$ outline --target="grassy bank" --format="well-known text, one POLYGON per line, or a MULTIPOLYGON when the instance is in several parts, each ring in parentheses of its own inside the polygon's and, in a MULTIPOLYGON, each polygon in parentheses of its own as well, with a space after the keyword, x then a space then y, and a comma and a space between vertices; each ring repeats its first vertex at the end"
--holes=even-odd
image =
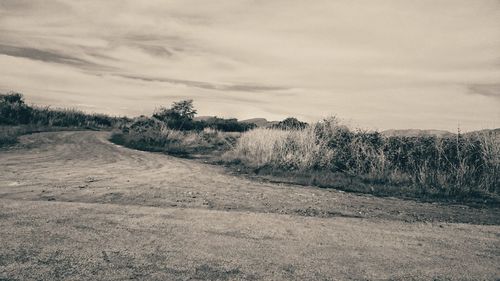
POLYGON ((74 127, 69 127, 47 126, 32 125, 2 126, 0 124, 0 148, 8 147, 14 145, 18 142, 18 138, 23 135, 31 134, 35 133, 46 132, 67 131, 84 130, 88 128, 74 127))
POLYGON ((12 145, 16 143, 18 139, 19 136, 26 134, 28 134, 41 131, 39 129, 33 126, 0 126, 0 148, 12 145))
POLYGON ((130 120, 126 118, 113 117, 102 114, 91 114, 81 111, 73 109, 53 109, 49 107, 41 107, 28 105, 21 94, 13 92, 6 94, 0 94, 0 147, 8 146, 16 143, 19 136, 32 133, 52 131, 89 129, 94 130, 107 130, 113 128, 120 128, 130 120))
POLYGON ((298 130, 257 129, 244 133, 233 148, 224 154, 223 159, 233 165, 237 165, 265 176, 286 181, 385 195, 406 195, 412 197, 436 197, 461 199, 472 198, 497 198, 500 194, 500 140, 497 132, 458 135, 447 137, 424 136, 414 137, 385 137, 376 132, 352 131, 338 123, 334 117, 298 130))
POLYGON ((147 151, 162 152, 173 155, 183 157, 215 157, 230 149, 235 143, 240 133, 236 132, 223 132, 209 128, 201 130, 178 130, 169 128, 165 123, 153 118, 139 118, 122 129, 113 132, 110 140, 115 143, 136 149, 147 151))

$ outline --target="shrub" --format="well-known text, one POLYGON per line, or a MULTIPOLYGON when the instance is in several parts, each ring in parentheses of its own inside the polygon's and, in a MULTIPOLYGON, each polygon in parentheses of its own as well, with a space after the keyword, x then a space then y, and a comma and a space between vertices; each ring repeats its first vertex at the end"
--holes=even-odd
POLYGON ((256 129, 243 133, 233 149, 223 156, 228 161, 237 161, 249 167, 259 169, 264 167, 279 171, 297 170, 303 172, 341 173, 370 183, 412 186, 418 193, 437 194, 454 197, 479 196, 486 194, 500 194, 500 144, 498 132, 437 137, 433 136, 403 137, 385 137, 377 132, 353 131, 339 124, 337 118, 328 118, 300 130, 264 129, 256 129))
POLYGON ((289 117, 281 121, 276 124, 272 125, 271 128, 286 130, 300 130, 305 128, 309 125, 305 122, 302 122, 295 118, 291 117, 289 117))
POLYGON ((247 131, 256 127, 255 124, 239 122, 237 119, 226 119, 215 117, 213 117, 203 121, 195 121, 200 125, 197 127, 204 128, 209 128, 220 131, 229 132, 242 132, 247 131))
POLYGON ((17 128, 12 127, 0 126, 0 147, 8 146, 13 144, 17 142, 17 137, 23 133, 25 131, 20 130, 17 128))
POLYGON ((29 123, 32 119, 32 108, 31 108, 25 104, 22 94, 14 92, 11 92, 7 94, 0 94, 0 124, 14 125, 17 124, 25 124, 29 123))

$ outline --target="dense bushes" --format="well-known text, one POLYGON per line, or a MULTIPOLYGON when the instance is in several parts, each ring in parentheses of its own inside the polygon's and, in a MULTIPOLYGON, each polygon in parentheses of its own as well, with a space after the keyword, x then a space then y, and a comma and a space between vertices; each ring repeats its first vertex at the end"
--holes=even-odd
POLYGON ((437 194, 456 197, 486 194, 500 194, 500 141, 498 133, 470 134, 439 138, 432 136, 410 137, 385 137, 376 132, 352 131, 338 123, 335 118, 329 118, 300 130, 256 129, 243 134, 233 149, 225 154, 226 160, 240 162, 249 167, 285 171, 341 173, 373 184, 406 185, 411 186, 420 193, 437 194))
POLYGON ((154 118, 141 117, 136 119, 120 131, 115 131, 112 135, 111 140, 115 143, 142 150, 151 151, 164 152, 185 157, 195 154, 217 154, 228 150, 235 143, 239 133, 223 132, 208 128, 190 131, 184 130, 175 130, 170 128, 163 122, 154 118))
POLYGON ((40 126, 44 126, 92 128, 106 128, 121 124, 128 122, 128 118, 118 118, 112 117, 102 114, 88 114, 81 111, 70 109, 51 109, 48 107, 32 107, 26 104, 21 94, 17 93, 11 93, 7 94, 0 94, 0 125, 25 125, 27 124, 40 126))
POLYGON ((0 124, 9 125, 26 124, 30 123, 33 119, 32 115, 33 113, 33 109, 25 104, 22 95, 18 93, 11 93, 9 94, 0 94, 0 124))
POLYGON ((255 125, 246 123, 238 122, 238 119, 225 119, 216 117, 212 117, 205 120, 193 120, 193 119, 197 112, 194 108, 192 100, 182 100, 184 101, 174 102, 170 108, 161 107, 153 113, 152 118, 156 119, 164 123, 170 129, 186 131, 195 130, 200 131, 208 128, 226 132, 242 132, 247 131, 255 127, 255 125))
POLYGON ((296 118, 290 117, 281 121, 276 124, 271 125, 271 128, 286 130, 297 130, 306 128, 309 125, 305 122, 300 121, 296 118))
POLYGON ((225 119, 214 117, 203 120, 193 120, 196 113, 192 100, 182 100, 184 101, 174 102, 170 108, 161 107, 155 111, 151 117, 142 116, 133 120, 128 124, 122 127, 120 131, 113 133, 111 140, 116 143, 141 150, 154 151, 159 151, 182 156, 188 156, 194 154, 200 154, 209 155, 220 154, 230 148, 235 142, 240 132, 247 131, 255 126, 252 124, 242 123, 237 121, 237 119, 225 119))
POLYGON ((203 129, 208 128, 221 131, 228 132, 244 132, 249 130, 255 128, 255 124, 239 122, 237 119, 226 119, 215 117, 208 118, 210 119, 199 121, 193 121, 197 124, 199 124, 199 127, 203 129))

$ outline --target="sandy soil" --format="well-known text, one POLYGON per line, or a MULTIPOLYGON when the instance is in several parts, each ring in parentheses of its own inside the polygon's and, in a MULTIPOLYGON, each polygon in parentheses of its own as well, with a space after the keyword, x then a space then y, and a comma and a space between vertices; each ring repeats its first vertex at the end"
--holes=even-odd
POLYGON ((458 205, 431 204, 392 198, 380 198, 317 188, 259 182, 230 174, 220 167, 163 155, 126 149, 110 143, 106 132, 63 132, 35 134, 23 137, 20 145, 0 153, 0 280, 250 280, 433 280, 496 280, 500 278, 500 212, 498 208, 481 209, 458 205))

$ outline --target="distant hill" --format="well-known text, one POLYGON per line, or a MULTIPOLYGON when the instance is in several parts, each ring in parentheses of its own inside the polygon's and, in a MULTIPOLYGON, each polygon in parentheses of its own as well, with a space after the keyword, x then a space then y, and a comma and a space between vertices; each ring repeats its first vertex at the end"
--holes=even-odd
POLYGON ((414 137, 419 136, 427 136, 425 135, 441 137, 454 135, 451 132, 443 130, 432 130, 410 129, 402 129, 398 130, 392 129, 390 130, 386 130, 381 132, 381 134, 387 137, 398 136, 414 137))
MULTIPOLYGON (((431 130, 409 129, 405 129, 397 130, 391 129, 393 130, 386 130, 381 132, 381 134, 387 137, 396 136, 406 136, 408 137, 423 136, 429 135, 434 136, 441 137, 457 135, 448 131, 442 130, 431 130)), ((485 133, 492 133, 500 136, 500 127, 495 129, 486 129, 464 133, 463 135, 475 134, 480 133, 480 134, 485 133)))
MULTIPOLYGON (((276 124, 279 122, 277 121, 268 121, 267 119, 263 118, 251 118, 253 119, 239 120, 237 121, 239 122, 251 124, 254 124, 258 127, 268 127, 274 124, 276 124)), ((215 116, 196 116, 198 117, 194 117, 193 120, 198 121, 207 121, 214 118, 218 118, 215 116)))
POLYGON ((267 119, 263 118, 254 118, 250 119, 242 120, 239 122, 255 124, 258 127, 267 127, 278 123, 278 121, 268 121, 267 119))
POLYGON ((470 132, 467 134, 474 133, 487 133, 500 134, 500 128, 495 128, 497 129, 485 129, 477 131, 470 132))

